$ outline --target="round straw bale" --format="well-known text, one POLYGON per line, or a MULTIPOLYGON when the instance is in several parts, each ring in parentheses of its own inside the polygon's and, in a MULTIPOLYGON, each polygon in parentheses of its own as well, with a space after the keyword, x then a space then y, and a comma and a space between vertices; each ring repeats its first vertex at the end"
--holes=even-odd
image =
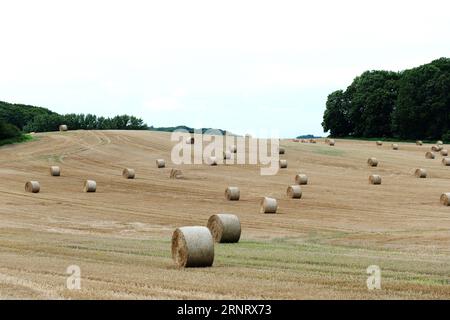
POLYGON ((324 141, 325 144, 328 144, 330 139, 329 138, 325 138, 324 141))
POLYGON ((25 185, 25 190, 26 192, 35 193, 39 193, 40 191, 40 183, 37 181, 27 181, 25 185))
POLYGON ((310 139, 310 141, 309 142, 313 144, 316 144, 317 140, 316 142, 316 139, 310 139))
POLYGON ((50 169, 50 175, 53 176, 59 176, 61 175, 61 171, 59 166, 51 166, 50 169))
POLYGON ((369 183, 373 185, 380 185, 382 181, 382 180, 381 176, 377 175, 371 175, 369 178, 369 183))
POLYGON ((191 227, 182 227, 175 230, 172 237, 172 248, 171 248, 173 260, 177 266, 182 268, 191 267, 208 267, 212 266, 214 259, 214 241, 210 231, 207 227, 195 226, 191 227))
POLYGON ((369 158, 367 162, 369 166, 373 167, 377 167, 378 165, 378 160, 376 158, 372 157, 370 158, 369 158))
POLYGON ((126 179, 134 179, 135 177, 135 171, 134 169, 126 168, 124 170, 123 168, 122 176, 126 179))
POLYGON ((295 176, 295 180, 296 184, 301 185, 307 185, 308 183, 308 178, 306 174, 298 174, 295 176))
POLYGON ((443 141, 439 140, 435 143, 438 145, 443 145, 443 141))
POLYGON ((435 155, 431 152, 426 152, 425 157, 428 159, 435 159, 435 155))
POLYGON ((442 164, 445 166, 450 166, 450 158, 448 157, 446 157, 442 159, 442 164))
POLYGON ((288 163, 287 160, 280 160, 279 163, 279 167, 282 169, 284 169, 288 167, 288 163))
POLYGON ((442 149, 440 152, 442 156, 448 156, 448 150, 446 149, 442 149))
POLYGON ((92 192, 96 192, 96 188, 97 186, 95 181, 91 180, 86 180, 84 186, 84 192, 88 192, 88 193, 92 192))
POLYGON ((217 166, 218 162, 217 164, 217 158, 214 156, 210 156, 207 160, 207 164, 211 166, 217 166))
POLYGON ((226 160, 230 160, 232 157, 232 153, 230 151, 227 151, 223 152, 223 159, 226 160))
POLYGON ((330 139, 328 144, 330 145, 328 146, 334 146, 335 144, 335 140, 334 139, 330 139))
POLYGON ((158 159, 157 158, 156 163, 157 168, 165 168, 166 164, 165 165, 165 160, 163 159, 158 159))
POLYGON ((450 193, 445 193, 441 195, 440 200, 441 204, 445 205, 446 206, 450 206, 450 193))
POLYGON ((435 152, 440 152, 443 148, 442 146, 438 145, 433 145, 431 148, 432 151, 435 152))
POLYGON ((394 150, 398 150, 399 149, 399 145, 397 144, 392 144, 392 149, 394 150))
POLYGON ((306 143, 306 140, 305 139, 301 139, 301 143, 306 143))
POLYGON ((63 125, 65 124, 59 126, 59 131, 68 131, 68 129, 67 125, 63 125))
POLYGON ((383 144, 383 142, 381 141, 377 141, 376 144, 378 146, 382 146, 383 144))
POLYGON ((301 199, 302 195, 302 191, 300 186, 298 185, 292 185, 294 186, 289 186, 287 190, 287 195, 289 198, 296 199, 301 199))
POLYGON ((262 213, 268 213, 273 214, 271 213, 276 213, 278 207, 277 200, 272 198, 265 197, 261 200, 261 204, 260 211, 262 213))
POLYGON ((172 169, 170 173, 170 179, 182 179, 183 177, 182 171, 178 169, 172 169))
POLYGON ((238 201, 240 198, 240 189, 237 187, 228 187, 225 191, 225 196, 227 200, 232 201, 238 201))
POLYGON ((292 141, 296 143, 299 143, 301 141, 298 139, 293 139, 292 141))
POLYGON ((236 215, 230 214, 217 214, 211 216, 208 221, 207 226, 210 231, 215 242, 222 243, 238 243, 241 235, 241 225, 239 219, 236 215))
POLYGON ((281 147, 279 149, 279 153, 280 155, 284 155, 285 153, 285 148, 281 147))
POLYGON ((415 172, 415 176, 418 178, 427 178, 427 171, 426 169, 418 168, 415 172))
POLYGON ((421 140, 417 140, 416 143, 416 145, 421 146, 423 145, 423 142, 421 140))
POLYGON ((235 145, 233 145, 229 147, 229 151, 232 153, 237 153, 237 146, 235 145))

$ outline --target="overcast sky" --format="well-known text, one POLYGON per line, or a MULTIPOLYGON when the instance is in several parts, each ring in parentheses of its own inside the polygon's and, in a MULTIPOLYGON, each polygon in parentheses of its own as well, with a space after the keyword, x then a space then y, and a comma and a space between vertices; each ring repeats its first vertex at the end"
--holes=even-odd
POLYGON ((449 1, 360 1, 215 1, 110 1, 11 1, 0 1, 0 100, 43 106, 60 113, 91 113, 108 116, 126 113, 142 117, 149 125, 160 126, 184 125, 228 129, 237 133, 275 131, 284 137, 311 133, 322 136, 321 122, 327 95, 336 89, 345 89, 358 74, 371 69, 401 70, 429 62, 443 56, 450 57, 450 6, 449 1))

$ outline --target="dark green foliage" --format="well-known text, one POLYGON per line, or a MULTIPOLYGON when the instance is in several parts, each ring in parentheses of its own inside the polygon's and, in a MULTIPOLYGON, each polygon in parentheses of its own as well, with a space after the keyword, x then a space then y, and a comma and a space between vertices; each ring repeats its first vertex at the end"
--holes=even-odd
POLYGON ((15 138, 21 136, 21 133, 19 129, 15 126, 11 124, 0 120, 0 140, 15 138))
POLYGON ((345 91, 336 91, 329 95, 322 125, 325 131, 329 131, 332 136, 342 137, 347 136, 371 138, 376 137, 411 139, 443 139, 450 129, 450 59, 442 58, 425 65, 399 73, 384 71, 368 71, 357 77, 345 91))
POLYGON ((90 114, 85 115, 83 114, 70 114, 64 115, 53 114, 49 115, 41 115, 36 117, 24 127, 24 132, 40 132, 57 131, 60 124, 66 124, 70 130, 77 130, 81 129, 88 130, 144 130, 148 129, 147 125, 140 119, 133 116, 124 115, 116 116, 112 118, 97 117, 97 116, 90 114))
POLYGON ((43 115, 50 115, 55 113, 49 110, 44 108, 31 106, 27 105, 17 104, 11 104, 6 102, 0 101, 0 119, 8 123, 12 124, 21 130, 29 122, 33 120, 36 116, 43 115))
POLYGON ((60 115, 47 109, 43 108, 19 104, 12 104, 0 101, 0 140, 13 142, 19 141, 16 138, 26 137, 21 132, 41 132, 58 131, 61 124, 67 124, 70 130, 86 129, 87 130, 104 130, 108 129, 115 130, 147 130, 148 128, 142 119, 127 115, 121 115, 110 118, 100 117, 90 114, 74 114, 60 115))
POLYGON ((439 139, 450 130, 449 122, 450 120, 450 59, 442 58, 429 64, 418 67, 404 72, 399 82, 399 91, 396 109, 393 114, 393 119, 392 124, 399 137, 411 139, 421 138, 426 139, 439 139))
POLYGON ((331 136, 339 137, 351 135, 354 129, 350 120, 350 104, 347 99, 346 95, 341 89, 330 94, 326 103, 326 108, 322 124, 325 132, 330 131, 331 136))
POLYGON ((316 136, 312 134, 309 134, 305 135, 301 135, 296 137, 296 139, 307 139, 322 138, 320 137, 316 137, 316 136))

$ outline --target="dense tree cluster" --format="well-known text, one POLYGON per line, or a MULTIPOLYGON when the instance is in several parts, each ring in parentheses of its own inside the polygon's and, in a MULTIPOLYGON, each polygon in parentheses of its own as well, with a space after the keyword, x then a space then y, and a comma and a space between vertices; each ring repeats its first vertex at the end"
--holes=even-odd
POLYGON ((51 114, 47 115, 37 115, 34 119, 24 126, 23 130, 26 132, 45 132, 58 130, 60 124, 66 124, 70 130, 77 130, 81 129, 90 130, 144 130, 148 129, 146 124, 140 119, 133 116, 124 115, 116 116, 112 118, 98 117, 91 114, 83 115, 85 114, 68 114, 66 115, 51 114))
POLYGON ((84 129, 89 130, 104 130, 108 129, 115 130, 147 130, 148 128, 142 119, 127 115, 120 115, 112 118, 100 117, 90 114, 71 114, 61 115, 44 108, 18 104, 12 104, 0 101, 0 140, 15 138, 21 136, 23 132, 40 132, 57 131, 60 124, 66 124, 72 130, 84 129))
POLYGON ((340 137, 350 136, 355 137, 374 138, 427 139, 439 139, 450 140, 450 59, 442 58, 425 65, 401 72, 379 71, 368 71, 357 77, 345 91, 339 90, 329 94, 327 102, 322 125, 325 131, 329 131, 331 136, 340 137))

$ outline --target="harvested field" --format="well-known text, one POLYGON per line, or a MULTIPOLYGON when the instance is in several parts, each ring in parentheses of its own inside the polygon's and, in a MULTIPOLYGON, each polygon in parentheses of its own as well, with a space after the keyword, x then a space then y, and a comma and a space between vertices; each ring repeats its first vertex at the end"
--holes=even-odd
POLYGON ((128 131, 69 131, 37 134, 35 141, 0 148, 0 294, 0 298, 72 299, 247 299, 450 299, 450 207, 440 204, 440 195, 450 192, 450 168, 437 161, 427 160, 423 154, 431 148, 430 144, 399 143, 399 151, 393 151, 389 143, 379 147, 372 141, 337 140, 334 149, 322 144, 301 144, 286 140, 281 141, 289 167, 280 171, 277 176, 261 176, 258 165, 179 165, 186 179, 170 179, 172 142, 168 133, 128 131), (171 239, 176 228, 186 226, 206 226, 209 216, 221 213, 236 214, 243 230, 238 244, 215 244, 213 268, 181 269, 172 262, 171 239), (302 186, 302 201, 288 199, 286 189, 298 172, 308 174, 309 183, 302 186), (368 292, 366 268, 376 264, 382 269, 382 290, 368 292), (66 287, 66 267, 77 264, 81 269, 81 290, 70 291, 66 287), (260 200, 266 196, 276 198, 279 206, 276 214, 259 214, 260 200), (240 201, 228 202, 222 193, 229 186, 240 187, 240 201), (40 181, 41 193, 25 193, 24 183, 31 180, 40 181), (96 181, 99 187, 95 194, 81 192, 83 184, 87 179, 96 181), (122 169, 130 167, 139 173, 135 180, 122 179, 122 169), (48 174, 48 167, 54 165, 61 167, 64 175, 56 179, 48 174), (383 177, 382 185, 373 187, 366 180, 373 173, 383 177), (417 168, 427 169, 428 179, 418 179, 413 175, 417 168), (368 157, 376 157, 383 166, 372 168, 366 165, 368 157), (155 159, 166 159, 168 168, 157 169, 155 159))

